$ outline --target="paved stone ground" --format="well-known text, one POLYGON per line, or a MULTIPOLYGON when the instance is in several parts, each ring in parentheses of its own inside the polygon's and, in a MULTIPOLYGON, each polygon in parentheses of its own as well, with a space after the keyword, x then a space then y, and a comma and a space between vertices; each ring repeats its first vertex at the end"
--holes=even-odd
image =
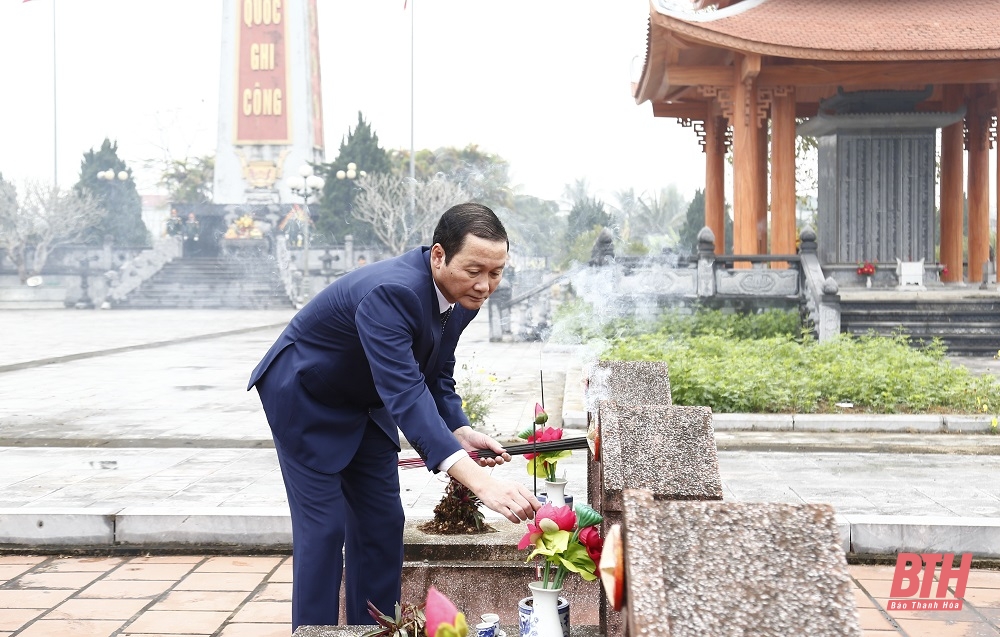
MULTIPOLYGON (((265 420, 255 394, 244 391, 248 374, 293 312, 160 311, 0 312, 0 522, 14 512, 167 510, 178 511, 249 511, 287 507, 265 420)), ((0 637, 151 635, 288 635, 290 557, 196 556, 80 557, 0 555, 0 637)), ((1000 468, 1000 436, 945 434, 754 432, 719 431, 717 439, 726 500, 832 503, 842 516, 912 516, 938 524, 943 535, 974 518, 988 525, 1000 518, 1000 492, 993 479, 1000 468)), ((487 430, 506 440, 530 422, 533 404, 540 400, 539 369, 544 373, 546 405, 558 423, 567 373, 585 362, 581 351, 541 344, 489 343, 484 320, 472 324, 459 354, 473 376, 501 378, 487 430)), ((904 613, 885 610, 892 567, 851 565, 865 635, 1000 635, 1000 573, 974 570, 961 613, 904 613)), ((444 488, 444 481, 420 469, 400 472, 408 518, 428 517, 444 488)), ((582 453, 562 463, 578 498, 584 493, 585 473, 582 453)), ((494 471, 530 484, 521 460, 494 471)), ((996 373, 994 360, 964 360, 972 369, 996 373)))
MULTIPOLYGON (((0 507, 193 507, 286 506, 267 425, 255 392, 245 392, 246 377, 294 312, 282 311, 37 311, 0 313, 0 466, 0 507)), ((843 514, 946 516, 1000 518, 1000 486, 987 478, 1000 470, 1000 437, 950 434, 719 432, 720 463, 727 498, 739 500, 830 502, 843 514)), ((530 423, 534 403, 541 400, 540 374, 549 411, 559 421, 567 369, 577 369, 586 362, 583 349, 536 343, 489 343, 486 321, 479 319, 470 326, 459 351, 459 360, 479 385, 495 388, 494 407, 485 429, 500 439, 509 440, 530 423)), ((411 517, 428 517, 446 482, 420 469, 401 472, 406 507, 411 517)), ((582 453, 560 464, 581 495, 586 477, 582 453)), ((521 460, 494 472, 531 484, 521 460)), ((993 360, 963 359, 989 372, 993 360)))

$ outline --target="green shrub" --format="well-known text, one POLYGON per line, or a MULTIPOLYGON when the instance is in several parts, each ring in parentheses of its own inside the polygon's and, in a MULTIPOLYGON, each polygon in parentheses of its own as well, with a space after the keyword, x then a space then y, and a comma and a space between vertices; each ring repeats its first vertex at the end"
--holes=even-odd
POLYGON ((856 410, 877 413, 953 412, 994 414, 1000 410, 1000 382, 992 376, 976 376, 945 358, 945 348, 938 340, 914 349, 906 335, 853 337, 848 334, 820 343, 802 332, 796 313, 771 311, 754 314, 731 314, 699 309, 692 314, 668 313, 654 326, 641 332, 634 323, 612 321, 598 330, 587 328, 607 340, 601 358, 621 360, 661 360, 668 364, 673 399, 676 404, 709 406, 718 412, 767 413, 835 412, 837 403, 852 403, 856 410))

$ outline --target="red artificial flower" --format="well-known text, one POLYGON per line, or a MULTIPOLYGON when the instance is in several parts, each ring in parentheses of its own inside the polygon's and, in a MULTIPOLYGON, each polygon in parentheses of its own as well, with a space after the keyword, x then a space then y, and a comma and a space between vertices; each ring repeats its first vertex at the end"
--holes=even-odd
POLYGON ((581 544, 586 548, 588 555, 595 564, 599 564, 604 541, 600 536, 595 526, 588 526, 580 531, 578 538, 581 544))
MULTIPOLYGON (((548 442, 562 439, 563 429, 554 427, 546 427, 541 429, 535 434, 530 435, 526 438, 528 442, 548 442)), ((536 454, 532 454, 524 454, 525 460, 532 460, 536 454)))

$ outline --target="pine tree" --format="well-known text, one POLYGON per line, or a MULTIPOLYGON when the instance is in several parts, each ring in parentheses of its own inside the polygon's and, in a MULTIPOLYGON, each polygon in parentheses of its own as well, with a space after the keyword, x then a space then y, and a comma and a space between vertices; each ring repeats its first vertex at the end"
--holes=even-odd
POLYGON ((342 140, 336 161, 316 166, 316 172, 325 179, 325 186, 319 202, 311 207, 318 235, 317 242, 342 243, 345 235, 352 234, 356 245, 372 245, 378 242, 370 226, 354 218, 351 212, 357 189, 354 180, 337 178, 338 171, 348 171, 348 163, 355 163, 357 172, 364 171, 369 174, 388 173, 391 169, 391 163, 387 152, 379 146, 378 137, 359 111, 357 126, 342 140))
MULTIPOLYGON (((698 189, 688 207, 686 217, 679 233, 678 249, 680 253, 693 255, 697 253, 697 235, 705 225, 705 210, 704 189, 698 189)), ((733 225, 729 214, 730 206, 726 203, 724 213, 724 233, 725 247, 730 251, 733 244, 733 225)), ((719 245, 720 238, 716 236, 716 245, 719 245)))
POLYGON ((142 204, 131 172, 117 154, 117 143, 105 138, 99 151, 92 149, 86 152, 81 163, 80 178, 74 188, 79 195, 91 195, 108 213, 103 220, 88 232, 85 239, 88 243, 101 244, 106 237, 110 237, 114 245, 133 247, 145 247, 150 245, 149 233, 142 220, 142 204), (98 173, 111 170, 116 177, 112 180, 98 179, 98 173), (122 180, 117 177, 122 172, 126 173, 128 179, 122 180))

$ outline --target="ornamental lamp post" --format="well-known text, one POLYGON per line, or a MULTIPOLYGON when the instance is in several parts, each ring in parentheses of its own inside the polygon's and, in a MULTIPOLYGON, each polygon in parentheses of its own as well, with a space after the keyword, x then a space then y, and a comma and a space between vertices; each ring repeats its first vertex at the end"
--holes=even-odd
POLYGON ((364 170, 358 171, 355 162, 350 162, 347 166, 347 170, 338 170, 336 174, 337 179, 342 180, 346 178, 352 180, 359 176, 366 176, 367 173, 364 170))
MULTIPOLYGON (((347 170, 338 170, 336 176, 338 180, 345 180, 343 179, 353 180, 360 176, 363 177, 368 174, 363 170, 358 171, 357 166, 354 162, 349 162, 347 165, 347 170)), ((348 247, 348 239, 352 239, 351 235, 347 235, 345 238, 345 253, 350 253, 350 255, 347 263, 345 263, 345 268, 355 267, 357 266, 349 261, 353 258, 353 250, 346 250, 348 247)), ((353 241, 349 242, 353 245, 353 241)), ((345 217, 347 213, 345 210, 345 217)))
POLYGON ((97 179, 112 182, 116 180, 124 182, 128 180, 129 176, 128 172, 126 170, 122 170, 116 173, 112 167, 103 171, 99 171, 96 175, 97 179))
POLYGON ((325 184, 322 178, 314 174, 313 168, 309 164, 304 164, 299 169, 299 177, 289 178, 286 182, 289 188, 298 195, 302 197, 305 216, 304 229, 304 246, 303 267, 304 273, 303 284, 301 293, 303 301, 307 301, 311 296, 311 286, 309 261, 311 226, 311 214, 308 207, 309 198, 321 192, 325 184))

